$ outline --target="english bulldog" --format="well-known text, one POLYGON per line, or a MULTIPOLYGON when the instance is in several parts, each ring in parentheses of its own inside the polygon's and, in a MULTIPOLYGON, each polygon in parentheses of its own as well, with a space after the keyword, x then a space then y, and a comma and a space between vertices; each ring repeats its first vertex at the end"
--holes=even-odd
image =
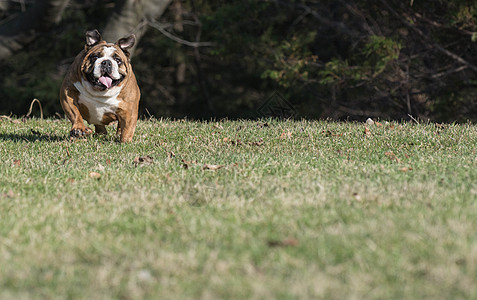
POLYGON ((135 43, 135 36, 131 35, 120 39, 115 43, 108 43, 102 39, 98 30, 86 31, 86 41, 85 48, 77 56, 67 72, 60 91, 60 100, 63 110, 73 125, 69 136, 76 137, 81 137, 91 134, 92 130, 85 125, 83 120, 94 125, 96 134, 107 134, 106 126, 114 121, 118 120, 117 133, 121 142, 130 142, 133 138, 138 116, 138 106, 140 98, 140 91, 131 65, 128 51, 135 43))

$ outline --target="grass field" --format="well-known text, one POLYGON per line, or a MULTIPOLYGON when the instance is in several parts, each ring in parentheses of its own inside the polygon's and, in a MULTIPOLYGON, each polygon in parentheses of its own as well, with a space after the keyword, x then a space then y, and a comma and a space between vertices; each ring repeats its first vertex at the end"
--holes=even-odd
POLYGON ((14 120, 0 118, 0 299, 7 299, 330 299, 477 299, 477 126, 472 124, 456 125, 398 123, 377 124, 365 127, 365 123, 341 123, 318 121, 233 121, 205 122, 158 120, 140 121, 132 144, 119 144, 111 132, 108 136, 71 141, 67 136, 70 126, 66 120, 14 120))

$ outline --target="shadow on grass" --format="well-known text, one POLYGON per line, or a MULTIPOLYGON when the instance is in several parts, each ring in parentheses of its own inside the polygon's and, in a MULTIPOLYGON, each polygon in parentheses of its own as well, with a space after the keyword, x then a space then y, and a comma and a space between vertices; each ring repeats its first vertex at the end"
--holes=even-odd
POLYGON ((60 136, 53 134, 44 134, 33 130, 32 129, 30 133, 0 133, 0 140, 8 141, 12 141, 19 142, 17 141, 26 142, 34 142, 38 141, 53 142, 58 142, 65 141, 69 140, 69 137, 65 135, 64 136, 60 136))
POLYGON ((31 133, 0 133, 0 140, 6 141, 23 142, 35 142, 39 141, 44 142, 59 142, 68 141, 72 142, 77 141, 84 141, 88 139, 93 138, 99 141, 120 143, 119 137, 111 137, 100 135, 93 135, 85 137, 72 138, 68 135, 59 135, 47 133, 45 134, 32 130, 31 133))

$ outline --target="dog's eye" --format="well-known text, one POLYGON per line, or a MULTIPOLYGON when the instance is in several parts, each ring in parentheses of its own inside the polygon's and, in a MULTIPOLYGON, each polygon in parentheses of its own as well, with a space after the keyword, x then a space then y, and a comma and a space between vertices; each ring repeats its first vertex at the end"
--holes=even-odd
POLYGON ((90 56, 90 59, 94 61, 98 59, 100 57, 98 55, 94 54, 90 56))
POLYGON ((116 56, 115 61, 116 61, 119 66, 122 62, 118 57, 117 57, 116 56))

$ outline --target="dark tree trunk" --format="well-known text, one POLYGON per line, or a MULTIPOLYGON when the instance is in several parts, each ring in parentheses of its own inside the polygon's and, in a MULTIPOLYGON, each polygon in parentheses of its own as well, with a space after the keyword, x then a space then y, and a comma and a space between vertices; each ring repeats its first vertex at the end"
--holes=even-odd
MULTIPOLYGON (((114 42, 123 37, 133 33, 134 33, 138 42, 147 29, 146 22, 142 22, 155 19, 161 16, 171 1, 172 0, 144 0, 140 1, 136 0, 123 0, 117 2, 115 11, 111 16, 102 32, 102 35, 105 40, 109 42, 114 42)), ((134 51, 134 48, 130 50, 130 52, 134 51)))

